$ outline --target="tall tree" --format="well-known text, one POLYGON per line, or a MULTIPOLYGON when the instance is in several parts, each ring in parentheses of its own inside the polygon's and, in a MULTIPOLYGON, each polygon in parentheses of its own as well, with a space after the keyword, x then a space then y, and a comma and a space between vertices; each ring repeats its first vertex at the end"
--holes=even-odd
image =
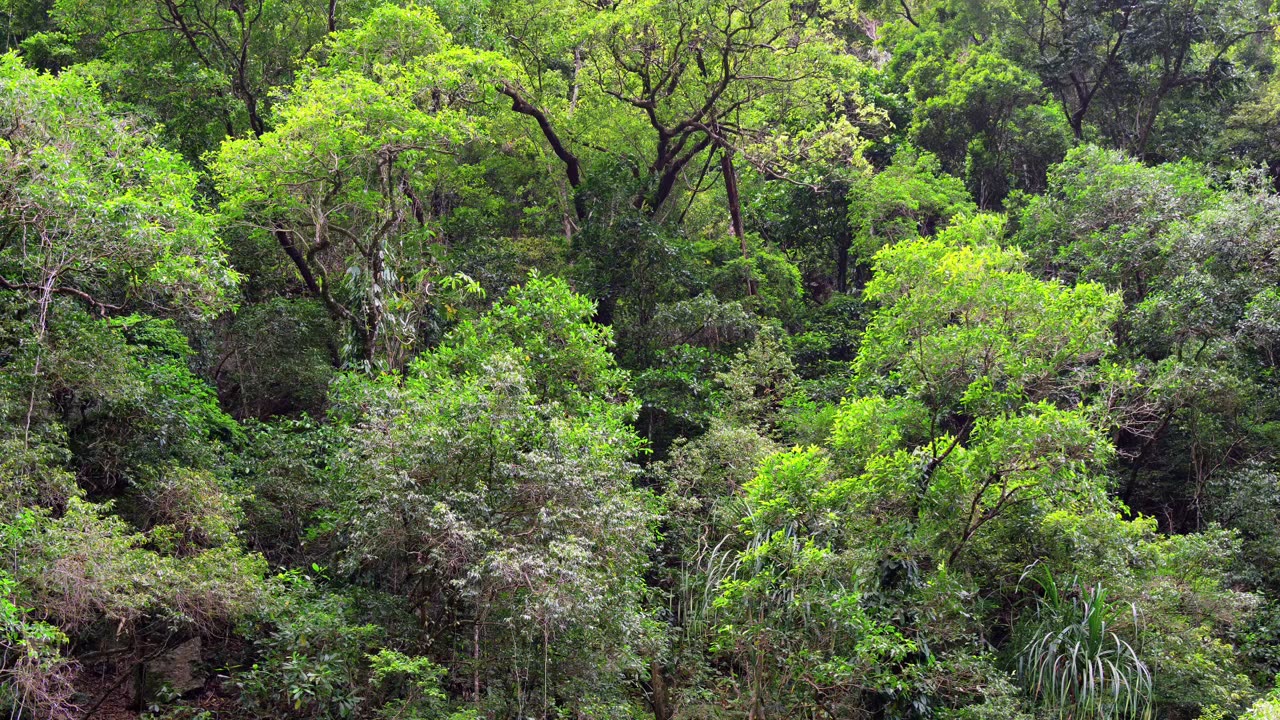
POLYGON ((225 141, 212 167, 225 200, 221 208, 234 222, 277 241, 305 286, 352 334, 346 356, 370 368, 381 363, 401 367, 415 350, 421 324, 430 321, 429 302, 434 284, 432 248, 440 223, 429 202, 433 185, 453 163, 452 156, 480 131, 467 109, 487 92, 497 58, 456 48, 430 9, 383 6, 362 26, 336 35, 325 50, 327 63, 304 74, 276 115, 276 127, 263 135, 225 141))

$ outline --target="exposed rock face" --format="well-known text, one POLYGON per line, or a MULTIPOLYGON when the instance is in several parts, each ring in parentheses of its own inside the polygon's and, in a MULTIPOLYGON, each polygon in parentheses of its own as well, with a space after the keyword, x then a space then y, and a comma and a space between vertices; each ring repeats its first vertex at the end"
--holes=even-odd
POLYGON ((180 695, 204 687, 206 676, 200 667, 202 643, 198 636, 177 646, 146 664, 145 671, 149 686, 156 688, 166 684, 180 695))

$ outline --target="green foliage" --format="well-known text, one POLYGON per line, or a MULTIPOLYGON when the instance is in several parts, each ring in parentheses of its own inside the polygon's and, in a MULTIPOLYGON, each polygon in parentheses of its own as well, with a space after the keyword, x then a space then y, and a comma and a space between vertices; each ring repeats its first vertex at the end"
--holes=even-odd
POLYGON ((218 363, 213 370, 226 409, 238 418, 252 417, 262 419, 275 415, 302 411, 316 414, 323 406, 329 383, 334 375, 335 333, 332 321, 321 303, 305 300, 274 298, 263 302, 241 307, 220 343, 218 363))
POLYGON ((858 707, 863 692, 884 692, 906 688, 893 670, 919 647, 897 628, 879 618, 863 604, 859 586, 866 582, 867 558, 844 537, 832 508, 826 504, 829 461, 821 450, 810 447, 777 454, 764 461, 757 475, 745 488, 746 515, 741 522, 748 541, 736 560, 734 576, 723 580, 715 604, 718 622, 713 650, 754 668, 751 687, 739 701, 746 708, 767 707, 780 702, 832 708, 858 707), (766 666, 765 649, 771 654, 766 666))
MULTIPOLYGON (((232 676, 243 697, 247 711, 284 718, 411 718, 415 720, 461 720, 472 716, 470 711, 455 712, 441 687, 446 671, 427 657, 407 654, 391 647, 386 626, 358 620, 362 615, 380 617, 384 622, 401 614, 391 598, 367 593, 337 593, 324 590, 317 579, 295 570, 274 577, 271 593, 244 630, 255 636, 254 661, 249 667, 234 669, 232 676)), ((323 573, 323 569, 313 565, 313 572, 323 573)))
POLYGON ((166 123, 168 140, 192 159, 216 147, 222 137, 265 132, 270 114, 273 90, 287 84, 310 48, 321 42, 334 25, 345 25, 350 15, 368 8, 366 2, 334 5, 332 19, 327 7, 293 0, 267 0, 250 5, 222 0, 152 5, 124 0, 97 2, 58 0, 48 3, 51 24, 63 41, 75 47, 76 54, 117 100, 139 109, 154 122, 166 123))
POLYGON ((227 306, 227 292, 236 285, 237 273, 227 266, 212 215, 206 211, 197 192, 197 175, 176 155, 158 146, 147 132, 130 119, 111 116, 93 84, 82 73, 41 74, 26 68, 15 54, 0 55, 0 109, 12 125, 0 145, 0 164, 4 166, 0 223, 9 239, 0 253, 0 266, 6 291, 19 292, 45 308, 55 293, 75 298, 100 312, 126 301, 173 303, 179 308, 210 316, 227 306))
POLYGON ((151 613, 205 632, 231 623, 254 607, 262 591, 260 580, 265 570, 261 559, 227 546, 210 549, 183 559, 147 550, 148 537, 132 531, 118 518, 105 514, 106 509, 72 497, 61 517, 40 516, 29 534, 21 538, 14 549, 28 558, 15 578, 40 608, 66 632, 82 631, 99 619, 129 627, 151 613), (166 579, 162 586, 153 582, 158 576, 166 579))
POLYGON ((971 413, 989 413, 1072 392, 1065 378, 1108 350, 1111 343, 1109 325, 1119 301, 1097 284, 1081 284, 1070 288, 1037 279, 1025 271, 1022 253, 991 244, 999 229, 1000 217, 979 215, 952 226, 936 238, 906 242, 887 248, 876 256, 876 276, 864 295, 886 309, 876 314, 868 327, 857 362, 862 383, 913 390, 935 411, 966 409, 971 413))
POLYGON ((560 281, 533 276, 480 319, 458 327, 439 348, 418 358, 403 377, 345 377, 335 386, 336 414, 347 428, 336 497, 343 541, 342 568, 359 580, 406 594, 415 607, 431 602, 433 622, 475 624, 485 643, 466 642, 473 657, 467 671, 486 689, 495 708, 529 695, 574 706, 592 699, 617 699, 612 681, 636 670, 635 649, 646 633, 639 580, 649 542, 650 501, 647 494, 630 486, 636 471, 629 461, 643 446, 629 425, 637 407, 626 399, 626 377, 607 352, 608 330, 590 323, 591 304, 560 281), (533 677, 511 679, 497 660, 515 646, 533 677))
POLYGON ((256 643, 257 661, 234 676, 248 708, 256 713, 282 717, 313 718, 357 718, 364 706, 374 699, 367 697, 367 686, 375 683, 375 666, 369 661, 383 639, 381 629, 374 625, 353 623, 351 610, 344 598, 319 593, 299 573, 277 577, 276 599, 268 605, 259 622, 269 623, 269 630, 262 633, 256 643))
MULTIPOLYGON (((1021 267, 1021 255, 992 244, 999 224, 979 215, 934 239, 902 242, 878 253, 876 274, 864 295, 879 304, 860 346, 857 386, 889 388, 893 395, 868 394, 848 400, 834 412, 828 450, 808 446, 763 459, 755 479, 744 487, 735 561, 708 577, 722 588, 715 608, 719 631, 710 649, 753 669, 751 682, 735 700, 744 709, 767 707, 783 698, 826 708, 857 708, 876 702, 920 714, 934 702, 925 679, 934 656, 950 642, 944 631, 913 626, 921 612, 950 613, 932 605, 931 592, 955 592, 950 566, 978 570, 993 558, 971 559, 965 552, 1012 528, 1038 525, 1053 511, 1083 512, 1108 506, 1098 474, 1110 457, 1110 446, 1087 412, 1053 404, 1071 398, 1053 389, 1110 345, 1107 319, 1118 303, 1096 285, 1067 288, 1030 277, 1021 267), (780 661, 763 668, 764 647, 780 661), (934 568, 930 586, 920 576, 922 567, 934 568), (1079 338, 1081 345, 1062 344, 1064 338, 1079 338)), ((749 366, 769 367, 759 358, 749 366)))
POLYGON ((1273 718, 1280 716, 1280 697, 1277 697, 1277 692, 1273 691, 1267 696, 1257 701, 1241 716, 1243 720, 1273 720, 1273 718))
POLYGON ((710 280, 711 287, 718 297, 742 302, 744 306, 761 316, 790 320, 798 310, 803 296, 801 276, 797 267, 782 253, 762 247, 747 257, 734 258, 717 267, 710 280))
POLYGON ((1275 9, 1254 0, 1103 3, 951 0, 437 0, 426 2, 259 0, 0 0, 0 247, 0 707, 21 718, 116 716, 127 703, 154 717, 409 718, 1030 720, 1034 718, 1260 718, 1274 715, 1280 544, 1280 292, 1275 9), (134 682, 168 665, 194 682, 134 682))
POLYGON ((825 402, 833 402, 842 397, 849 381, 850 361, 854 359, 866 321, 866 307, 859 297, 841 294, 833 296, 826 304, 806 308, 799 320, 797 328, 785 338, 798 375, 804 380, 808 394, 825 402))
POLYGON ((965 177, 967 187, 981 209, 997 208, 1011 190, 1042 190, 1049 167, 1060 160, 1070 146, 1070 130, 1060 108, 1046 101, 1045 94, 1035 77, 989 47, 969 47, 950 60, 942 55, 925 55, 905 72, 904 81, 910 85, 917 103, 910 131, 911 140, 923 149, 936 154, 947 171, 965 177))
MULTIPOLYGON (((73 666, 60 652, 69 639, 58 627, 39 619, 36 611, 21 604, 19 585, 8 571, 0 571, 0 644, 4 659, 0 674, 0 707, 8 707, 16 717, 27 711, 57 715, 71 711, 73 687, 70 678, 73 666)), ((16 552, 21 544, 34 532, 40 518, 28 510, 16 514, 9 523, 0 525, 0 549, 7 555, 16 552)))
MULTIPOLYGON (((1035 577, 1043 592, 1028 633, 1029 639, 1019 655, 1018 667, 1021 680, 1036 701, 1055 709, 1060 718, 1093 717, 1149 717, 1151 713, 1152 675, 1131 644, 1116 632, 1117 609, 1108 603, 1107 592, 1104 586, 1082 587, 1077 584, 1061 589, 1052 576, 1035 577)), ((1138 626, 1136 607, 1132 612, 1132 626, 1138 626)))
POLYGON ((1239 539, 1222 529, 1210 528, 1201 533, 1155 539, 1143 548, 1155 565, 1144 577, 1143 594, 1135 599, 1144 622, 1141 641, 1153 675, 1155 698, 1162 706, 1186 708, 1216 706, 1233 711, 1240 711, 1254 693, 1237 655, 1229 640, 1257 600, 1226 585, 1226 561, 1238 553, 1239 539))
POLYGON ((477 321, 458 327, 440 347, 418 361, 414 368, 416 374, 428 380, 443 381, 447 378, 480 374, 493 355, 512 354, 527 369, 535 396, 544 401, 561 404, 569 411, 580 409, 586 403, 622 399, 627 378, 608 351, 612 334, 610 328, 590 322, 593 305, 587 298, 572 292, 563 281, 531 273, 525 285, 511 289, 506 298, 477 321))
POLYGON ((784 351, 776 329, 765 328, 745 350, 735 355, 728 369, 715 378, 724 390, 720 393, 721 417, 745 426, 768 428, 777 423, 783 404, 793 391, 796 379, 792 362, 784 351))
POLYGON ((450 156, 483 130, 468 112, 465 98, 488 87, 482 79, 504 73, 501 58, 455 47, 429 9, 405 10, 388 6, 377 10, 368 23, 334 36, 327 50, 329 63, 304 72, 274 115, 274 129, 261 135, 224 142, 217 156, 210 158, 227 220, 244 231, 273 237, 282 245, 307 287, 351 332, 344 356, 365 366, 403 367, 417 348, 423 324, 433 316, 432 297, 439 295, 438 246, 432 245, 439 227, 421 201, 451 172, 450 156), (408 45, 381 31, 414 32, 408 45), (279 177, 294 178, 285 184, 273 181, 279 177))
POLYGON ((865 181, 854 184, 849 194, 849 218, 853 230, 852 251, 863 262, 869 262, 874 254, 884 247, 903 240, 933 235, 957 215, 974 213, 977 209, 962 181, 943 172, 936 156, 905 145, 896 152, 890 165, 865 181))
POLYGON ((1089 146, 1074 149, 1049 177, 1049 193, 1029 199, 1019 218, 1018 243, 1032 254, 1036 263, 1046 271, 1065 280, 1083 279, 1101 282, 1124 293, 1126 298, 1144 299, 1152 278, 1162 273, 1165 258, 1166 232, 1171 225, 1194 215, 1211 199, 1212 192, 1202 173, 1190 163, 1149 168, 1119 153, 1089 146))
MULTIPOLYGON (((1126 302, 1120 324, 1125 342, 1120 351, 1135 360, 1122 395, 1109 409, 1122 431, 1120 452, 1131 460, 1126 501, 1148 512, 1185 488, 1206 500, 1189 502, 1188 524, 1197 527, 1214 520, 1248 528, 1273 512, 1268 460, 1272 425, 1265 418, 1271 411, 1270 370, 1257 371, 1266 361, 1271 335, 1260 313, 1268 306, 1275 270, 1265 258, 1276 244, 1269 219, 1276 214, 1274 196, 1245 175, 1234 178, 1224 187, 1215 187, 1202 169, 1187 162, 1148 167, 1117 153, 1081 147, 1054 173, 1049 194, 1027 200, 1017 236, 1040 267, 1058 276, 1093 278, 1123 292, 1126 302)), ((1269 531, 1249 530, 1251 553, 1265 553, 1274 541, 1269 531)), ((1254 567, 1270 574, 1270 562, 1254 567)))

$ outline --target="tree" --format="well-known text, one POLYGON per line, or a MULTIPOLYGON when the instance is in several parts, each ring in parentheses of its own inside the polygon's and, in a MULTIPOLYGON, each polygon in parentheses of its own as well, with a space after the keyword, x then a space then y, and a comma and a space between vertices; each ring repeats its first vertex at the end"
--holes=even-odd
MULTIPOLYGON (((703 0, 588 5, 541 0, 507 5, 497 17, 511 39, 508 54, 523 67, 531 86, 504 86, 515 110, 535 118, 550 147, 562 161, 575 204, 565 227, 589 233, 574 246, 588 276, 599 283, 600 320, 611 323, 616 302, 626 292, 626 277, 609 262, 596 262, 593 251, 615 233, 632 233, 631 225, 684 218, 678 198, 720 187, 726 212, 717 215, 717 231, 735 239, 745 260, 752 254, 743 219, 741 180, 744 164, 768 179, 821 185, 826 174, 816 168, 858 162, 863 143, 858 126, 880 122, 859 96, 855 59, 831 51, 832 32, 824 20, 774 0, 729 5, 703 0)), ((755 293, 750 278, 745 279, 748 294, 755 293)))
POLYGON ((276 114, 276 128, 259 136, 225 141, 213 164, 226 216, 249 231, 275 238, 305 286, 351 334, 344 356, 365 366, 402 367, 414 351, 430 315, 438 277, 432 273, 439 222, 428 200, 434 186, 453 164, 452 157, 480 131, 467 109, 473 93, 483 93, 497 58, 456 48, 430 9, 384 6, 357 28, 335 35, 326 50, 328 62, 305 73, 276 114))
POLYGON ((404 597, 421 617, 420 640, 434 639, 460 694, 479 707, 504 712, 522 706, 578 712, 587 707, 612 715, 628 704, 624 682, 639 671, 637 652, 647 644, 640 575, 644 571, 652 521, 645 493, 632 487, 635 470, 629 461, 643 446, 630 426, 637 407, 626 398, 626 378, 608 353, 609 330, 590 323, 591 304, 558 281, 532 276, 475 323, 458 327, 439 347, 419 357, 402 377, 349 375, 336 387, 336 416, 346 428, 346 449, 339 458, 335 493, 343 540, 342 565, 355 578, 404 597), (513 678, 510 666, 525 668, 513 678))
POLYGON ((0 205, 0 227, 5 235, 0 250, 0 288, 23 296, 38 304, 37 334, 43 334, 49 304, 54 296, 70 297, 98 314, 121 309, 127 302, 162 306, 167 302, 181 303, 194 312, 213 313, 225 305, 228 290, 235 286, 236 275, 227 265, 212 215, 204 208, 197 192, 197 176, 179 157, 157 146, 151 137, 126 118, 110 117, 90 81, 73 72, 54 77, 27 70, 14 54, 0 57, 0 83, 4 83, 3 112, 9 119, 2 148, 5 170, 0 205))
MULTIPOLYGON (((213 216, 198 199, 196 175, 178 156, 159 147, 131 118, 111 115, 91 82, 72 70, 56 76, 35 73, 10 54, 0 57, 0 110, 7 119, 0 155, 6 171, 0 185, 0 300, 6 312, 0 380, 0 484, 6 501, 1 546, 13 562, 3 575, 7 635, 4 702, 16 714, 73 718, 76 662, 67 649, 102 648, 107 625, 120 648, 120 686, 147 657, 164 652, 176 635, 223 632, 262 597, 265 562, 240 548, 235 536, 237 505, 216 462, 236 440, 238 429, 207 384, 190 371, 191 347, 176 325, 208 318, 227 308, 239 276, 227 266, 213 216), (131 308, 169 315, 169 320, 126 313, 131 308)), ((85 711, 95 713, 106 696, 96 692, 85 711)))
MULTIPOLYGON (((619 157, 642 181, 632 203, 653 213, 661 211, 685 168, 710 147, 730 166, 738 153, 767 174, 786 174, 788 160, 801 156, 820 140, 851 158, 857 147, 856 134, 850 125, 824 127, 813 122, 825 117, 823 103, 833 103, 841 109, 856 108, 856 86, 841 80, 838 73, 849 61, 826 51, 828 36, 817 19, 793 12, 782 2, 760 0, 740 6, 697 1, 594 7, 572 27, 560 27, 561 35, 533 46, 518 44, 513 55, 551 93, 565 82, 529 66, 547 67, 576 58, 568 96, 554 102, 584 141, 595 135, 622 142, 584 144, 627 149, 619 157), (770 121, 808 131, 780 145, 778 135, 767 130, 770 121), (621 113, 626 121, 598 122, 607 113, 621 113), (553 53, 577 53, 570 57, 558 58, 553 53)), ((513 6, 505 22, 517 23, 542 10, 545 19, 567 20, 561 8, 551 3, 513 6)), ((576 166, 566 159, 566 171, 574 187, 576 166)), ((503 92, 519 95, 514 87, 503 92)), ((525 43, 533 39, 517 35, 525 43)))
POLYGON ((852 230, 850 247, 859 263, 868 264, 880 249, 904 240, 931 235, 940 230, 954 217, 960 214, 972 214, 977 210, 961 180, 942 172, 937 156, 904 146, 894 153, 892 163, 882 171, 855 185, 850 192, 848 214, 852 230))
POLYGON ((1228 93, 1249 62, 1235 51, 1255 38, 1273 31, 1274 21, 1262 4, 1251 2, 1202 3, 1190 0, 1170 3, 1114 2, 1093 6, 1086 3, 1027 3, 1018 5, 1019 32, 1013 35, 1014 53, 1034 68, 1061 103, 1077 140, 1085 137, 1086 121, 1091 119, 1112 144, 1143 158, 1153 153, 1162 156, 1180 141, 1169 137, 1158 145, 1156 136, 1166 103, 1175 95, 1183 100, 1182 114, 1201 102, 1213 107, 1215 94, 1228 93))
MULTIPOLYGON (((961 48, 951 57, 930 53, 924 54, 903 76, 916 102, 909 138, 922 149, 936 154, 947 172, 965 177, 968 189, 981 209, 996 209, 1011 190, 1037 191, 1043 188, 1046 173, 1067 151, 1070 135, 1060 109, 1045 101, 1043 88, 1037 79, 988 45, 961 48)), ((928 32, 915 42, 931 42, 928 32)))
POLYGON ((115 0, 108 2, 58 0, 50 11, 60 31, 71 36, 85 59, 101 58, 102 62, 91 66, 116 96, 163 119, 180 147, 193 159, 216 147, 222 137, 266 133, 271 118, 272 90, 289 85, 303 58, 346 21, 350 3, 279 0, 115 0))
POLYGON ((1191 163, 1147 167, 1119 152, 1085 145, 1072 151, 1051 173, 1049 190, 1043 195, 1029 200, 1020 214, 1018 240, 1044 272, 1067 281, 1082 279, 1100 282, 1123 293, 1131 303, 1146 298, 1152 278, 1161 275, 1168 229, 1199 212, 1214 194, 1200 171, 1191 163))
POLYGON ((1108 507, 1101 478, 1111 451, 1103 431, 1071 398, 1072 381, 1109 346, 1108 320, 1119 303, 1098 286, 1065 287, 1028 276, 1018 253, 996 246, 998 221, 981 216, 961 220, 935 238, 906 240, 880 251, 865 296, 878 307, 862 340, 853 395, 837 407, 825 447, 798 447, 766 457, 741 491, 739 524, 697 565, 720 590, 713 609, 705 611, 716 628, 709 651, 744 678, 734 702, 751 717, 767 716, 785 705, 833 716, 876 709, 915 717, 951 700, 931 689, 930 668, 955 659, 979 628, 957 618, 941 626, 934 592, 952 593, 993 565, 1026 561, 1014 546, 995 551, 1008 537, 1064 511, 1108 507))
POLYGON ((1269 444, 1266 417, 1274 403, 1268 370, 1273 337, 1264 318, 1276 272, 1270 257, 1276 242, 1272 229, 1277 200, 1256 178, 1240 177, 1227 190, 1213 188, 1202 170, 1188 162, 1148 167, 1117 153, 1081 147, 1054 173, 1049 193, 1029 201, 1021 217, 1018 238, 1047 272, 1059 277, 1096 279, 1122 292, 1127 304, 1120 317, 1120 351, 1131 363, 1108 405, 1120 429, 1116 441, 1127 464, 1123 499, 1137 508, 1162 511, 1170 523, 1199 529, 1214 512, 1212 497, 1235 504, 1209 488, 1228 482, 1222 474, 1241 467, 1240 492, 1252 486, 1248 469, 1269 444))

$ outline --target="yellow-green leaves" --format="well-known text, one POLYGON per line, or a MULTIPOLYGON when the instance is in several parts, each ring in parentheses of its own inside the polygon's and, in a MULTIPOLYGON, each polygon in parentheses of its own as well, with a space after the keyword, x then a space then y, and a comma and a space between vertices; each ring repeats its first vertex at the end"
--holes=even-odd
POLYGON ((328 67, 340 69, 357 69, 367 73, 379 66, 403 66, 452 46, 452 38, 432 9, 413 3, 404 7, 388 4, 376 8, 353 28, 334 35, 324 52, 328 67))
POLYGON ((789 452, 777 454, 765 460, 756 478, 745 487, 747 500, 759 522, 770 524, 783 524, 806 513, 812 498, 826 482, 829 460, 818 447, 795 448, 789 452))
POLYGON ((958 409, 959 404, 979 412, 1015 407, 1018 401, 1063 396, 1077 379, 1074 375, 1105 354, 1111 345, 1110 325, 1119 307, 1119 299, 1098 285, 1086 283, 1072 287, 1037 279, 1025 271, 1021 253, 991 244, 992 216, 975 216, 935 238, 900 243, 876 254, 876 277, 867 287, 866 296, 882 305, 866 332, 857 367, 863 383, 888 383, 909 390, 935 409, 958 409), (984 244, 971 244, 968 239, 977 235, 984 244))
POLYGON ((798 449, 768 459, 747 489, 748 529, 761 541, 760 552, 773 545, 776 534, 814 537, 838 547, 856 535, 865 547, 911 547, 949 565, 991 528, 1011 521, 1031 522, 1062 507, 1090 512, 1107 506, 1100 477, 1113 452, 1107 438, 1081 403, 1080 388, 1111 344, 1110 328, 1119 300, 1093 283, 1070 287, 1036 278, 1024 271, 1022 254, 996 245, 1003 217, 979 215, 961 219, 932 239, 908 239, 880 251, 865 298, 880 305, 865 334, 856 364, 855 388, 862 392, 838 406, 826 449, 798 449))
POLYGON ((52 76, 30 71, 14 54, 0 56, 0 111, 13 127, 0 151, 0 231, 16 240, 0 251, 0 271, 4 284, 36 300, 55 294, 74 296, 98 312, 130 302, 145 301, 206 316, 225 309, 238 277, 227 263, 212 220, 198 196, 196 174, 176 155, 160 147, 131 118, 110 116, 92 84, 74 71, 52 76))
POLYGON ((223 200, 223 214, 232 225, 266 236, 281 246, 309 293, 323 301, 332 316, 348 326, 347 360, 368 367, 401 367, 418 348, 420 325, 433 314, 438 248, 433 247, 442 220, 437 205, 441 188, 469 182, 456 157, 485 133, 485 120, 469 110, 492 92, 492 80, 505 72, 500 57, 455 46, 429 9, 387 6, 355 29, 336 34, 327 49, 329 65, 309 68, 277 106, 273 130, 259 136, 228 140, 210 161, 223 200))

